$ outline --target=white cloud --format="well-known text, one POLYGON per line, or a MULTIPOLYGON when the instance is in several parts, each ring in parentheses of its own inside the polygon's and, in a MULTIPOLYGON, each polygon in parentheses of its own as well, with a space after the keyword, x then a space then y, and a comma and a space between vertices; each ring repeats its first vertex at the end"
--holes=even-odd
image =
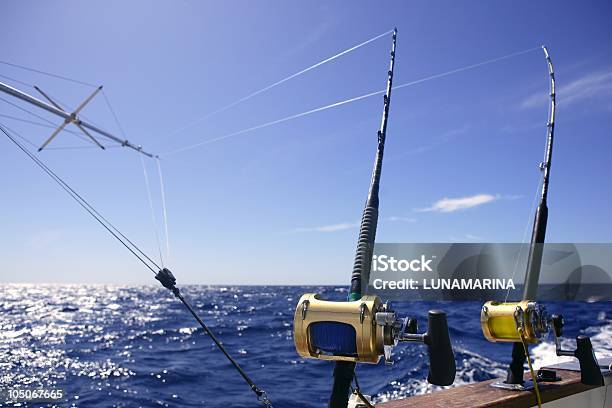
POLYGON ((386 219, 387 221, 400 222, 416 222, 416 218, 397 216, 391 216, 386 219))
MULTIPOLYGON (((295 228, 288 233, 300 233, 317 232, 326 233, 344 231, 353 229, 359 227, 360 223, 352 223, 347 222, 343 223, 332 224, 312 227, 307 227, 295 228)), ((391 216, 384 219, 385 221, 396 222, 416 222, 415 218, 399 216, 391 216)))
POLYGON ((465 237, 467 239, 475 241, 485 241, 485 239, 483 237, 471 234, 466 234, 465 237))
POLYGON ((478 195, 456 198, 451 198, 445 197, 433 203, 432 206, 426 208, 418 209, 415 211, 426 212, 430 211, 435 212, 441 212, 448 213, 475 207, 492 202, 501 198, 502 198, 499 194, 495 195, 487 194, 476 194, 478 195))
MULTIPOLYGON (((612 95, 612 71, 609 70, 590 73, 565 85, 558 86, 557 93, 557 103, 564 105, 569 105, 573 103, 599 97, 612 95)), ((521 108, 532 108, 545 106, 548 99, 548 91, 536 93, 523 100, 521 104, 521 108)))
POLYGON ((312 232, 335 232, 347 230, 355 228, 360 224, 354 223, 336 223, 338 224, 333 224, 314 227, 297 228, 292 231, 293 233, 312 232))

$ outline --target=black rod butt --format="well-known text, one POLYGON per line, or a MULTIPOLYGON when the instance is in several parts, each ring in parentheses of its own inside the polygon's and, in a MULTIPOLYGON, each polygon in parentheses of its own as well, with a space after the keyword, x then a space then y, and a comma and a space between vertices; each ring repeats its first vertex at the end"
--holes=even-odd
POLYGON ((446 316, 445 312, 438 310, 430 310, 428 316, 428 331, 425 335, 425 343, 427 344, 430 364, 429 365, 428 382, 435 385, 445 386, 450 385, 454 382, 456 371, 456 365, 450 339, 446 316))

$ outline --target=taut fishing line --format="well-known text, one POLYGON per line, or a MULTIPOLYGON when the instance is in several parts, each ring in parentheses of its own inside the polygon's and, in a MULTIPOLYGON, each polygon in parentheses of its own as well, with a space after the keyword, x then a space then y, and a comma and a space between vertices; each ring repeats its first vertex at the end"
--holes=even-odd
POLYGON ((107 220, 82 197, 31 152, 12 136, 4 125, 0 125, 0 129, 4 134, 8 138, 39 167, 46 173, 83 208, 115 238, 133 254, 143 265, 154 273, 157 280, 166 288, 172 291, 175 297, 179 299, 205 331, 224 355, 247 383, 252 391, 256 394, 259 401, 266 407, 272 407, 271 401, 269 400, 265 391, 257 386, 254 382, 231 356, 222 344, 186 300, 175 285, 176 280, 170 271, 166 268, 161 268, 149 257, 107 220), (159 270, 157 271, 152 267, 154 266, 159 270), (137 254, 136 251, 140 253, 142 257, 137 254), (150 262, 150 265, 144 258, 150 262))
MULTIPOLYGON (((160 187, 160 192, 162 207, 162 214, 166 251, 167 261, 170 253, 170 247, 168 229, 167 212, 165 190, 159 157, 155 157, 160 187)), ((164 268, 164 263, 161 246, 161 242, 159 237, 157 224, 148 173, 146 168, 147 167, 141 154, 141 162, 143 170, 147 195, 150 207, 151 217, 161 263, 164 268)), ((111 112, 117 126, 123 137, 127 139, 126 133, 112 104, 104 89, 102 93, 109 111, 111 112)))
POLYGON ((149 178, 144 159, 141 154, 139 155, 142 166, 143 171, 146 190, 150 209, 152 226, 153 228, 156 241, 161 264, 163 269, 165 267, 164 264, 161 246, 158 230, 151 190, 150 185, 149 178))
POLYGON ((0 61, 0 64, 2 64, 18 68, 24 70, 56 78, 82 85, 93 87, 97 87, 97 85, 90 83, 78 80, 64 76, 44 71, 32 68, 27 67, 22 65, 12 63, 4 61, 0 61))
MULTIPOLYGON (((224 135, 183 147, 166 153, 160 156, 166 157, 202 146, 253 131, 298 118, 354 102, 374 96, 384 94, 387 90, 380 90, 344 100, 316 108, 303 112, 254 126, 224 135)), ((534 47, 522 51, 516 52, 492 59, 469 65, 426 77, 398 85, 394 86, 392 90, 400 89, 447 76, 497 62, 503 60, 515 57, 537 50, 541 49, 541 47, 534 47)))
POLYGON ((160 186, 160 192, 162 207, 162 211, 164 227, 165 238, 166 248, 166 257, 168 261, 170 257, 170 245, 167 211, 165 188, 161 165, 159 157, 156 157, 156 161, 160 186))
MULTIPOLYGON (((265 392, 254 384, 238 364, 227 352, 224 347, 184 298, 176 286, 176 280, 170 271, 164 266, 161 242, 159 237, 147 168, 141 155, 141 160, 156 240, 160 258, 161 267, 132 242, 61 178, 15 138, 12 133, 27 142, 33 144, 5 126, 0 126, 0 130, 25 154, 50 177, 71 197, 146 267, 154 273, 156 278, 179 299, 190 312, 249 385, 252 390, 266 406, 271 406, 265 392)), ((385 104, 385 116, 388 111, 388 101, 391 89, 399 89, 458 73, 531 52, 539 48, 532 48, 458 68, 391 87, 391 83, 395 42, 395 31, 394 41, 387 89, 369 93, 298 113, 201 142, 167 153, 169 155, 193 149, 200 146, 291 120, 374 96, 386 93, 385 104)), ((229 109, 262 93, 325 64, 390 33, 388 31, 330 57, 245 96, 212 112, 174 132, 179 132, 206 118, 229 109)), ((145 153, 140 146, 134 146, 126 140, 122 141, 102 131, 93 129, 104 136, 156 159, 163 210, 164 231, 166 240, 166 253, 169 257, 170 250, 164 185, 159 157, 145 153)), ((0 63, 83 85, 96 87, 96 85, 55 74, 6 62, 0 60, 0 63)), ((2 85, 13 95, 32 103, 35 99, 8 86, 2 85)), ((125 133, 107 96, 103 91, 105 100, 121 133, 125 138, 125 133)), ((51 124, 53 123, 44 118, 2 99, 6 102, 51 124)), ((25 82, 14 80, 24 85, 25 82)), ((529 357, 526 348, 524 353, 529 357)), ((2 76, 12 81, 10 77, 2 76)), ((58 106, 52 101, 52 105, 58 106)), ((93 97, 94 93, 86 102, 93 97)))
POLYGON ((7 79, 16 83, 18 83, 22 85, 30 87, 32 85, 14 78, 1 74, 0 73, 0 77, 7 79))
MULTIPOLYGON (((99 149, 90 139, 84 138, 81 134, 76 132, 65 128, 61 131, 69 133, 78 137, 87 142, 92 144, 92 146, 82 146, 60 147, 46 147, 45 150, 58 150, 81 149, 99 149)), ((4 114, 0 114, 0 118, 1 117, 29 124, 52 129, 54 129, 58 126, 53 126, 47 124, 9 115, 4 114)), ((119 145, 110 145, 105 147, 106 149, 113 148, 122 147, 119 145)), ((33 145, 33 147, 38 148, 38 146, 33 145)))
MULTIPOLYGON (((14 107, 35 117, 48 123, 50 125, 45 125, 41 123, 30 122, 26 120, 8 116, 9 115, 1 115, 3 116, 12 119, 26 122, 34 124, 41 126, 46 126, 50 128, 57 128, 57 125, 53 122, 40 115, 9 101, 1 97, 0 96, 0 100, 14 107)), ((92 141, 78 133, 75 132, 68 129, 62 129, 71 134, 88 143, 93 143, 92 141)))
MULTIPOLYGON (((160 270, 158 265, 149 257, 136 245, 130 240, 105 218, 80 195, 52 170, 47 166, 31 152, 19 142, 11 136, 5 125, 1 125, 0 129, 4 134, 8 138, 21 150, 38 166, 54 180, 65 191, 99 223, 114 237, 132 253, 144 265, 154 273, 157 273, 153 266, 160 270), (145 259, 151 263, 146 262, 145 259)), ((18 134, 13 131, 12 133, 18 134)))
POLYGON ((13 120, 38 126, 50 128, 55 128, 57 127, 53 126, 40 122, 38 122, 10 115, 2 114, 0 114, 0 117, 2 117, 13 120))
MULTIPOLYGON (((60 147, 49 147, 45 150, 70 150, 93 149, 97 149, 97 146, 64 146, 60 147)), ((15 117, 8 115, 0 114, 0 117, 11 119, 27 123, 41 126, 46 127, 52 127, 45 124, 15 117)), ((37 149, 38 147, 35 143, 7 127, 14 135, 18 137, 33 148, 37 149)), ((115 148, 120 146, 109 146, 106 148, 115 148)), ((72 131, 66 130, 72 133, 72 131)))
MULTIPOLYGON (((513 280, 516 273, 521 256, 524 246, 531 221, 532 220, 528 219, 525 226, 522 237, 520 246, 519 251, 516 256, 514 265, 512 273, 510 279, 513 280)), ((536 189, 531 205, 529 213, 530 215, 534 212, 538 199, 541 185, 544 177, 540 176, 537 184, 536 189)), ((510 292, 511 287, 508 287, 504 301, 505 304, 508 299, 510 292)))
POLYGON ((111 103, 109 98, 103 88, 102 93, 102 94, 109 110, 111 113, 116 123, 119 130, 124 138, 127 138, 125 132, 113 107, 111 103))
POLYGON ((183 131, 188 128, 212 116, 227 110, 260 94, 314 69, 338 58, 372 42, 385 36, 394 30, 389 30, 352 47, 347 49, 297 72, 247 95, 233 102, 207 114, 172 132, 170 135, 173 135, 183 131))

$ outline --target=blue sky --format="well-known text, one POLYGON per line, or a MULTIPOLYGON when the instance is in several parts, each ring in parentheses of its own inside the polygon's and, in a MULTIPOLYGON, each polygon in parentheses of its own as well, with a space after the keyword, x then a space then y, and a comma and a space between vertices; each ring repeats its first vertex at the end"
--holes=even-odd
MULTIPOLYGON (((186 124, 271 83, 397 26, 399 30, 395 80, 396 85, 544 44, 548 44, 557 72, 559 104, 550 196, 549 240, 557 242, 611 242, 609 163, 612 74, 610 2, 572 2, 321 2, 40 2, 2 2, 1 60, 103 85, 129 139, 158 154, 280 118, 384 88, 390 43, 390 35, 181 131, 186 124)), ((165 261, 182 283, 310 284, 348 284, 359 221, 368 186, 383 98, 377 96, 168 156, 162 162, 167 196, 171 257, 165 261)), ((381 192, 378 242, 520 242, 531 219, 530 208, 539 178, 537 166, 543 155, 547 109, 548 75, 541 50, 401 89, 393 93, 381 192)), ((3 270, 0 280, 10 282, 77 282, 152 283, 145 269, 5 139, 0 142, 2 250, 3 270)), ((157 252, 139 156, 128 149, 44 150, 39 156, 152 256, 157 252)), ((92 89, 0 64, 0 74, 34 84, 74 108, 92 89)), ((105 128, 120 133, 103 98, 98 96, 82 113, 105 128)), ((53 130, 0 117, 1 122, 39 144, 53 130)), ((148 161, 158 221, 161 217, 155 163, 148 161)), ((72 134, 62 133, 53 147, 87 146, 72 134)), ((0 100, 0 114, 38 120, 0 100)), ((33 94, 33 89, 1 77, 3 81, 33 94)))

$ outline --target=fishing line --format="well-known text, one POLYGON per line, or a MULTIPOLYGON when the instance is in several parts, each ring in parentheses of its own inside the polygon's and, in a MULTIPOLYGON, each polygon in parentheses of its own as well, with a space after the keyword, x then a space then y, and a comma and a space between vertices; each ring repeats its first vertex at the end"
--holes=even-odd
POLYGON ((266 393, 263 389, 259 388, 240 366, 229 354, 223 345, 217 338, 186 300, 175 285, 176 280, 168 269, 164 268, 162 269, 141 250, 98 212, 82 197, 31 152, 9 134, 4 125, 0 125, 0 130, 21 150, 38 166, 50 177, 101 225, 124 246, 146 267, 153 272, 156 278, 161 282, 163 286, 171 290, 174 294, 185 306, 203 328, 219 349, 236 369, 257 396, 258 400, 266 407, 272 407, 272 404, 268 398, 266 393), (159 270, 157 271, 134 251, 139 252, 154 266, 159 270), (132 247, 120 238, 121 235, 132 247))
POLYGON ((161 165, 159 157, 155 157, 156 161, 158 173, 159 183, 160 181, 160 192, 161 198, 164 227, 166 247, 166 256, 169 261, 170 258, 170 242, 169 238, 168 227, 167 208, 166 203, 165 188, 162 171, 161 165))
POLYGON ((112 114, 117 125, 121 133, 125 140, 127 138, 125 134, 125 132, 118 118, 117 114, 116 114, 104 89, 103 88, 101 92, 104 98, 109 109, 112 114))
POLYGON ((409 86, 417 84, 431 80, 441 78, 446 76, 476 68, 493 63, 525 54, 542 49, 538 46, 521 51, 509 54, 499 57, 481 62, 470 65, 445 72, 402 84, 396 86, 392 89, 398 89, 409 86))
MULTIPOLYGON (((7 130, 9 128, 4 125, 0 125, 0 130, 21 150, 38 166, 46 173, 83 208, 114 237, 134 255, 142 263, 155 274, 158 272, 149 264, 143 258, 147 259, 150 263, 158 269, 160 269, 158 265, 111 223, 96 210, 89 203, 43 162, 14 138, 10 134, 7 130), (142 257, 137 254, 136 251, 140 253, 142 257)), ((11 132, 17 134, 13 129, 11 132)))
POLYGON ((4 78, 17 83, 22 84, 20 85, 31 87, 32 85, 17 79, 1 74, 0 73, 0 77, 4 78))
POLYGON ((518 326, 518 333, 519 333, 524 352, 526 357, 534 386, 537 402, 538 408, 542 408, 541 394, 540 396, 539 386, 537 382, 537 378, 534 372, 530 356, 529 355, 528 348, 524 334, 523 328, 518 326))
MULTIPOLYGON (((547 162, 548 141, 544 151, 543 161, 540 164, 540 176, 534 197, 531 205, 530 214, 534 213, 536 202, 545 181, 543 164, 547 162)), ((518 254, 516 260, 511 278, 513 279, 517 269, 519 260, 525 243, 528 229, 530 224, 528 219, 525 227, 521 243, 521 246, 518 254)), ((552 98, 552 103, 548 105, 547 119, 550 120, 554 104, 554 78, 550 86, 550 94, 552 98)), ((507 302, 510 290, 510 288, 508 288, 504 302, 507 302)), ((552 125, 552 122, 547 122, 547 138, 549 133, 548 127, 552 125)), ((545 54, 548 58, 547 49, 542 45, 545 54)), ((551 76, 553 71, 549 71, 551 76)))
MULTIPOLYGON (((50 124, 49 128, 57 128, 57 124, 49 120, 44 117, 33 112, 16 104, 9 101, 1 97, 0 96, 0 100, 18 109, 46 122, 50 124)), ((82 140, 92 144, 95 144, 91 140, 75 132, 68 130, 64 129, 63 131, 65 131, 77 137, 82 140)), ((1 115, 4 116, 9 116, 7 115, 1 115)), ((36 122, 32 124, 37 124, 36 122)), ((42 125, 41 123, 37 125, 42 125)), ((20 120, 24 121, 23 119, 20 120)), ((21 119, 16 119, 19 120, 21 119)))
POLYGON ((151 191, 150 186, 148 174, 144 160, 143 156, 139 155, 142 166, 144 177, 148 200, 150 208, 152 225, 154 232, 157 244, 158 251, 162 268, 164 268, 164 264, 158 230, 157 224, 151 191))
POLYGON ((50 125, 39 122, 32 121, 27 119, 21 118, 14 116, 4 114, 0 114, 0 117, 8 118, 9 119, 26 123, 44 127, 51 128, 51 126, 50 125))
POLYGON ((33 112, 16 104, 5 99, 1 97, 0 96, 0 100, 1 100, 10 105, 27 113, 31 115, 48 123, 54 127, 58 126, 53 122, 44 117, 33 112))
MULTIPOLYGON (((140 155, 143 171, 146 189, 150 208, 152 224, 154 231, 161 265, 164 269, 164 260, 163 258, 157 223, 148 173, 143 157, 140 155)), ((159 162, 159 158, 157 158, 157 166, 160 184, 163 214, 164 227, 166 242, 166 252, 169 257, 169 251, 168 232, 167 219, 164 190, 161 169, 159 162)), ((124 139, 128 139, 117 114, 111 103, 109 98, 103 89, 102 93, 107 106, 112 115, 119 130, 124 139)))
POLYGON ((14 67, 28 71, 33 72, 63 80, 83 85, 93 87, 97 87, 97 85, 82 81, 71 78, 56 74, 32 68, 17 64, 11 63, 4 61, 0 61, 0 64, 2 64, 14 67))
MULTIPOLYGON (((531 224, 529 219, 528 219, 525 226, 520 246, 519 251, 516 256, 515 262, 512 274, 510 278, 512 281, 518 268, 518 264, 524 247, 525 247, 526 239, 529 227, 531 224)), ((540 175, 532 203, 530 209, 529 214, 532 214, 534 212, 536 205, 543 179, 542 175, 540 175)), ((505 304, 509 296, 510 291, 511 287, 508 287, 506 295, 504 301, 505 304)))
MULTIPOLYGON (((384 94, 386 89, 372 92, 316 108, 300 113, 292 115, 241 130, 197 143, 165 153, 161 157, 169 156, 196 148, 201 146, 253 131, 298 118, 354 102, 374 96, 384 94)), ((507 59, 518 56, 540 49, 540 47, 535 47, 521 51, 458 68, 405 83, 399 85, 393 86, 393 90, 404 88, 457 73, 473 69, 507 59)))
MULTIPOLYGON (((9 63, 5 61, 0 61, 0 64, 4 64, 16 67, 72 82, 78 83, 84 85, 91 86, 102 89, 106 102, 118 125, 122 133, 124 133, 113 108, 111 106, 107 96, 102 88, 96 85, 43 71, 15 64, 9 63)), ((96 127, 97 127, 96 133, 113 141, 121 143, 122 146, 127 146, 136 150, 141 151, 140 147, 136 147, 130 144, 127 140, 121 141, 103 133, 109 133, 104 131, 103 127, 97 124, 82 113, 78 116, 85 119, 96 127)), ((1 76, 9 79, 26 86, 31 86, 39 92, 42 93, 46 100, 50 98, 36 86, 4 75, 0 75, 1 76)), ((53 124, 53 123, 42 117, 26 110, 3 99, 6 102, 35 116, 49 123, 53 124)), ((56 105, 55 107, 65 112, 67 111, 54 101, 50 101, 52 105, 56 105)), ((90 140, 70 131, 69 133, 78 135, 81 139, 86 141, 89 143, 95 143, 90 140)), ((54 97, 54 99, 62 105, 67 106, 69 105, 54 97)), ((152 155, 142 151, 140 152, 152 157, 152 155)), ((54 128, 58 126, 55 125, 54 128)))
POLYGON ((390 30, 383 33, 334 55, 306 68, 269 85, 243 97, 206 115, 172 132, 170 135, 174 135, 212 116, 227 110, 260 94, 286 82, 303 74, 338 58, 387 35, 394 31, 390 30))
POLYGON ((322 111, 339 106, 385 92, 383 91, 364 95, 324 106, 300 113, 292 115, 279 119, 268 122, 245 129, 204 141, 188 146, 164 154, 160 157, 165 157, 196 148, 200 146, 220 141, 232 137, 259 129, 265 128, 273 125, 322 111))
POLYGON ((353 378, 353 379, 355 383, 355 388, 351 387, 356 394, 357 392, 357 394, 367 408, 375 408, 370 402, 367 397, 364 396, 361 391, 357 376, 357 374, 355 371, 353 378))
MULTIPOLYGON (((58 126, 53 126, 39 122, 4 114, 0 114, 0 117, 2 117, 17 121, 47 128, 54 129, 58 126)), ((78 133, 69 129, 63 129, 63 131, 80 137, 81 135, 78 133)), ((56 150, 61 148, 55 147, 46 147, 45 150, 56 150)), ((119 147, 121 146, 117 146, 111 145, 113 146, 105 146, 105 148, 110 148, 119 147)), ((88 146, 82 148, 99 148, 96 146, 88 146)), ((83 140, 91 141, 83 138, 83 140)), ((37 149, 40 146, 36 146, 37 149)))
POLYGON ((38 148, 38 146, 34 143, 20 134, 19 134, 6 126, 7 125, 3 125, 12 132, 18 137, 22 140, 27 143, 34 148, 38 148))
MULTIPOLYGON (((87 149, 97 149, 97 147, 95 146, 67 146, 65 147, 51 147, 46 149, 49 150, 66 150, 87 149)), ((36 149, 38 148, 38 145, 37 145, 33 142, 22 135, 16 132, 7 126, 5 124, 5 127, 11 131, 15 135, 28 144, 32 147, 36 149)), ((6 117, 8 115, 0 115, 0 116, 4 116, 6 117)), ((119 147, 117 146, 110 146, 113 147, 119 147)))
MULTIPOLYGON (((94 149, 96 150, 100 150, 98 146, 64 146, 60 147, 46 147, 45 150, 90 150, 94 149)), ((105 149, 114 148, 118 148, 122 146, 105 146, 105 149)))
MULTIPOLYGON (((65 108, 71 105, 65 102, 53 95, 47 95, 49 96, 53 96, 54 101, 58 104, 60 109, 66 112, 70 110, 65 108)), ((79 118, 83 118, 89 122, 102 130, 104 130, 102 126, 92 120, 89 117, 82 113, 79 113, 79 118)), ((32 85, 38 92, 42 93, 42 91, 36 86, 32 85)), ((91 140, 87 139, 82 139, 88 141, 94 144, 91 140)), ((104 89, 100 90, 103 94, 104 89)), ((66 131, 65 127, 62 131, 66 131)), ((109 146, 105 146, 106 149, 109 146)), ((73 131, 69 133, 74 133, 73 131)), ((104 137, 104 135, 100 135, 104 137)), ((45 93, 49 94, 48 92, 45 93)), ((100 146, 95 146, 98 147, 100 146)))

